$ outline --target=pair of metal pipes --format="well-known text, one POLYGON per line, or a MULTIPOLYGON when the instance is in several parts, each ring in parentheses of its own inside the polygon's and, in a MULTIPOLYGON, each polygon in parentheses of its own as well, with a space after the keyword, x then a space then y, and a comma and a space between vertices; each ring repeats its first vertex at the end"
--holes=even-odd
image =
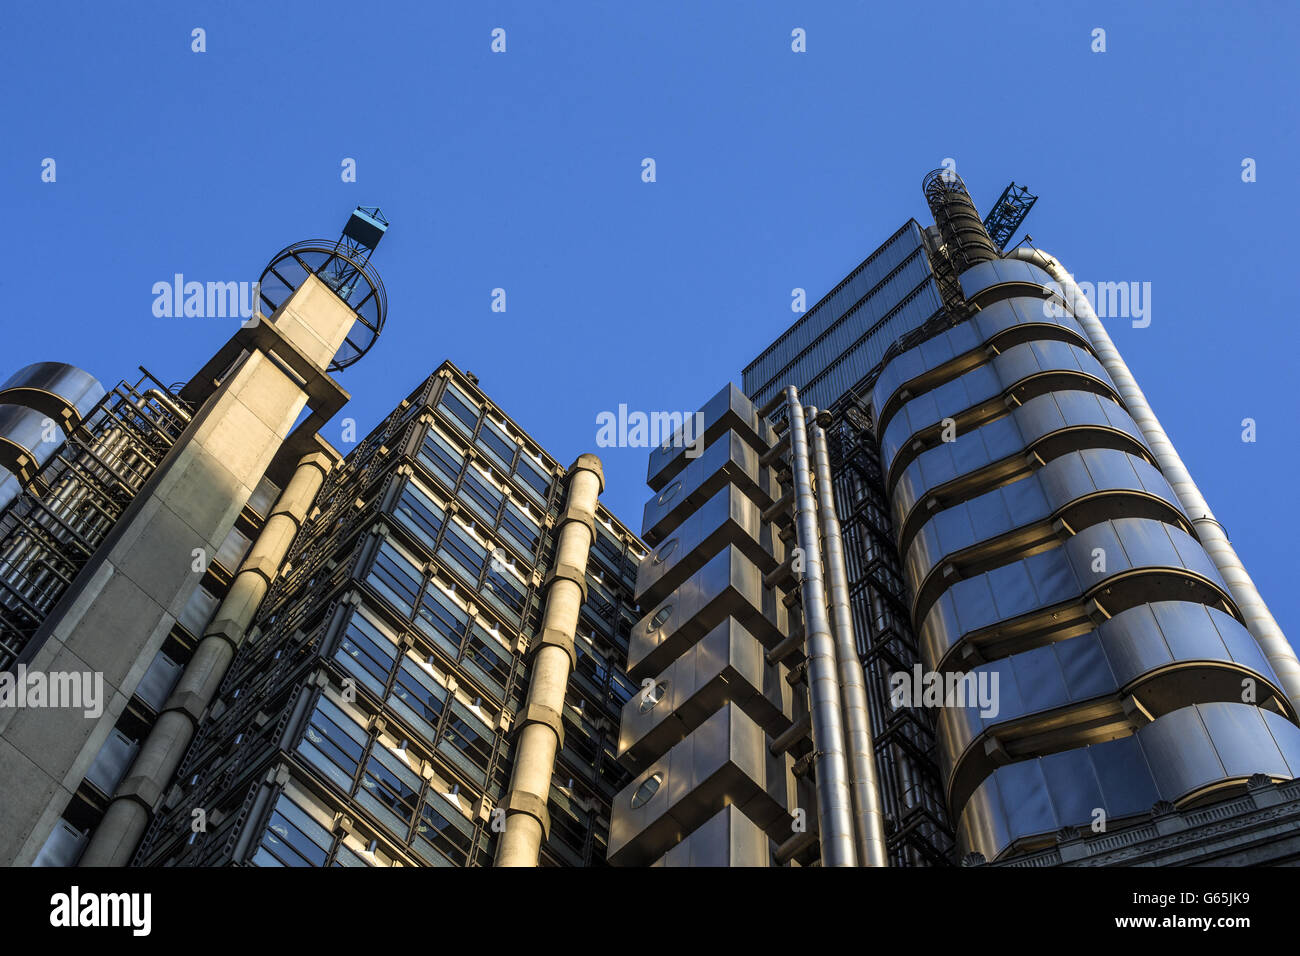
POLYGON ((825 426, 830 424, 829 415, 809 406, 806 414, 793 385, 783 391, 787 407, 796 543, 802 554, 802 571, 799 577, 804 620, 810 708, 814 750, 821 858, 824 866, 887 866, 888 862, 864 674, 856 648, 842 538, 834 498, 825 426))

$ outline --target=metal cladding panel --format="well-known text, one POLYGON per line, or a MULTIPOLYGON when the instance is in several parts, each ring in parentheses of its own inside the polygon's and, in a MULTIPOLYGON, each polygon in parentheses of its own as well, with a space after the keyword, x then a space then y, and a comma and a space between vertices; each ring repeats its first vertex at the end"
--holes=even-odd
POLYGON ((663 671, 647 689, 634 695, 623 707, 620 724, 619 757, 629 759, 639 765, 658 758, 728 702, 736 705, 773 737, 790 725, 791 688, 782 678, 782 667, 766 664, 763 647, 733 618, 728 617, 663 671))
POLYGON ((657 675, 688 648, 728 616, 733 616, 765 647, 773 647, 787 632, 787 618, 785 606, 762 583, 762 572, 741 551, 728 546, 669 595, 633 626, 629 639, 628 674, 635 682, 657 675))
POLYGON ((0 403, 10 403, 34 408, 61 423, 68 417, 75 422, 81 420, 106 393, 104 387, 90 374, 74 366, 56 362, 40 362, 24 367, 9 377, 0 387, 0 403))
POLYGON ((1088 827, 1097 808, 1111 821, 1146 813, 1160 799, 1176 804, 1211 787, 1242 784, 1256 772, 1281 780, 1300 776, 1300 727, 1280 715, 1247 704, 1218 702, 1195 705, 1164 715, 1128 737, 1000 768, 980 785, 959 817, 958 835, 963 847, 993 860, 1021 840, 1045 838, 1065 826, 1088 827))
POLYGON ((1158 715, 1167 711, 1172 694, 1179 698, 1177 707, 1219 699, 1240 700, 1243 669, 1252 673, 1259 683, 1258 701, 1280 693, 1277 679, 1248 631, 1236 619, 1219 610, 1191 602, 1171 601, 1140 605, 1121 612, 1091 632, 978 666, 969 673, 995 690, 993 713, 983 715, 975 702, 938 709, 940 756, 947 781, 961 762, 973 762, 982 769, 969 769, 959 790, 966 793, 993 769, 981 747, 971 748, 982 735, 1035 715, 1045 715, 1087 701, 1134 692, 1158 715), (1175 690, 1149 694, 1141 685, 1162 674, 1168 680, 1183 680, 1175 690), (1222 668, 1222 679, 1210 684, 1207 671, 1222 668), (979 774, 973 782, 968 774, 979 774))
POLYGON ((54 440, 46 440, 51 420, 45 413, 20 405, 0 405, 0 466, 15 474, 22 482, 27 483, 43 465, 51 459, 63 441, 62 432, 56 431, 54 440))
POLYGON ((1010 392, 1032 377, 1052 372, 1086 376, 1115 393, 1115 387, 1101 364, 1087 349, 1064 342, 1049 340, 1017 344, 990 360, 941 385, 914 398, 902 406, 885 427, 881 437, 882 458, 887 471, 895 468, 898 455, 917 433, 940 424, 947 417, 954 417, 1010 392))
POLYGON ((1066 539, 1063 545, 955 583, 940 596, 922 621, 919 636, 925 660, 935 669, 951 650, 969 634, 1053 605, 1081 598, 1128 572, 1147 569, 1167 569, 1186 572, 1206 580, 1228 600, 1228 589, 1208 555, 1196 540, 1178 528, 1153 519, 1121 518, 1095 524, 1066 539), (1099 550, 1105 557, 1105 571, 1092 569, 1099 550))
POLYGON ((765 792, 766 739, 761 729, 736 706, 728 703, 616 795, 612 806, 608 861, 616 865, 648 865, 727 806, 732 804, 762 828, 780 828, 789 820, 784 807, 765 792), (653 779, 658 784, 647 797, 643 786, 653 779))
POLYGON ((643 514, 643 541, 656 546, 689 515, 728 483, 733 484, 758 504, 761 509, 768 508, 780 492, 771 469, 758 464, 759 453, 734 430, 728 430, 706 448, 700 457, 690 462, 665 488, 646 503, 643 514))
POLYGON ((784 552, 782 544, 774 534, 770 525, 763 525, 758 505, 734 486, 728 484, 679 525, 671 537, 664 541, 639 565, 635 593, 638 604, 657 603, 706 563, 724 547, 733 546, 763 571, 768 573, 778 565, 784 552))
POLYGON ((728 430, 733 430, 757 450, 764 451, 774 443, 777 436, 765 419, 760 418, 753 404, 734 384, 730 383, 709 400, 697 414, 700 420, 699 428, 691 421, 688 435, 684 425, 667 441, 651 450, 648 463, 647 484, 655 491, 662 490, 669 481, 700 455, 707 446, 728 430))
POLYGON ((922 376, 927 376, 959 357, 982 350, 990 342, 1016 330, 1027 339, 1037 331, 1052 339, 1060 339, 1063 330, 1080 345, 1088 345, 1088 337, 1076 319, 1061 308, 1044 308, 1046 300, 1030 297, 1014 297, 992 303, 970 319, 903 352, 889 361, 883 368, 872 390, 873 407, 878 411, 878 427, 888 424, 889 416, 883 412, 902 388, 922 376))
POLYGON ((657 867, 767 867, 771 865, 771 842, 768 836, 752 821, 733 806, 727 806, 651 865, 657 867))
POLYGON ((964 298, 982 306, 991 301, 1011 295, 1046 295, 1050 293, 1060 294, 1059 287, 1047 272, 1025 261, 1012 259, 997 259, 976 264, 960 274, 959 280, 964 298))
POLYGON ((1157 468, 1140 458, 1115 449, 1086 449, 1053 459, 1035 473, 934 514, 912 539, 905 563, 913 593, 918 593, 923 582, 941 563, 962 550, 1045 520, 1073 503, 1101 493, 1128 493, 1154 496, 1164 502, 1173 514, 1186 516, 1174 492, 1157 468))
POLYGON ((1067 390, 1035 397, 1013 410, 1010 416, 996 419, 976 429, 959 435, 956 441, 942 443, 921 453, 900 474, 891 492, 891 504, 897 530, 905 528, 914 509, 935 489, 1003 460, 1020 455, 1043 439, 1070 428, 1090 428, 1121 432, 1138 447, 1147 447, 1136 424, 1118 403, 1095 393, 1067 390))

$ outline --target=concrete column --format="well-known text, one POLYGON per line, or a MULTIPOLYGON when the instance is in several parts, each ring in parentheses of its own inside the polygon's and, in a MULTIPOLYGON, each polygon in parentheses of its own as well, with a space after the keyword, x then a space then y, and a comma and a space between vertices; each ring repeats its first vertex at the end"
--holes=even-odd
POLYGON ((1272 667, 1293 707, 1300 710, 1300 660, 1266 605, 1219 522, 1218 523, 1099 318, 1069 272, 1055 258, 1039 250, 1023 247, 1008 252, 1005 257, 1027 261, 1047 271, 1061 288, 1067 303, 1087 334, 1096 354, 1117 388, 1126 407, 1155 456, 1159 466, 1194 525, 1199 540, 1224 579, 1251 632, 1272 667))
POLYGON ((574 640, 580 609, 586 597, 585 573, 591 546, 594 540, 597 500, 605 485, 600 460, 593 454, 583 454, 570 468, 565 508, 562 514, 554 565, 546 578, 543 618, 533 661, 526 707, 519 718, 521 724, 509 790, 505 802, 505 829, 500 836, 495 862, 496 866, 536 867, 542 843, 549 833, 548 799, 556 755, 563 743, 562 714, 569 675, 576 662, 574 640))
POLYGON ((333 462, 325 453, 317 452, 303 456, 236 576, 175 687, 82 856, 79 866, 125 866, 133 855, 156 807, 187 751, 201 718, 219 689, 221 683, 322 484, 333 462))
POLYGON ((198 410, 165 458, 147 478, 88 563, 69 586, 25 650, 29 670, 93 675, 103 686, 103 712, 90 718, 79 708, 0 708, 0 780, 7 780, 0 840, 0 864, 31 865, 108 737, 139 682, 200 582, 193 569, 195 551, 216 554, 263 475, 284 446, 294 427, 304 407, 311 406, 314 419, 331 416, 348 398, 328 375, 326 365, 356 320, 355 313, 320 280, 310 275, 271 320, 242 327, 185 387, 198 410))

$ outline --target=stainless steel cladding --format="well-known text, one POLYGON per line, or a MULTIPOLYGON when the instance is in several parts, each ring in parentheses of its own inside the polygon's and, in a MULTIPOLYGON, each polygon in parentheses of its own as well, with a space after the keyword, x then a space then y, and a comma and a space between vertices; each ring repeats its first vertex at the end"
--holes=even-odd
MULTIPOLYGON (((690 420, 690 430, 652 451, 647 480, 656 493, 645 506, 646 540, 656 547, 639 568, 635 597, 647 614, 631 628, 628 673, 641 687, 623 708, 618 759, 637 776, 613 801, 608 859, 617 865, 696 865, 769 866, 780 861, 774 851, 796 834, 818 831, 809 771, 813 748, 801 723, 807 714, 800 672, 770 658, 770 651, 790 638, 789 608, 794 604, 792 582, 770 583, 787 572, 788 517, 780 513, 776 432, 737 388, 728 384, 690 420)), ((815 861, 815 839, 789 858, 803 865, 815 861)))
POLYGON ((40 362, 24 367, 9 377, 0 387, 0 403, 20 404, 37 410, 58 422, 65 428, 82 420, 105 394, 105 389, 92 375, 74 366, 56 362, 40 362))
POLYGON ((1155 800, 1188 801, 1242 787, 1252 774, 1295 775, 1300 736, 1275 642, 1260 640, 1264 653, 1244 639, 1253 619, 1243 604, 1237 564, 1225 560, 1200 499, 1112 346, 1055 263, 1040 256, 1036 261, 986 260, 958 276, 964 298, 983 307, 972 318, 890 359, 874 383, 873 401, 887 486, 923 664, 915 675, 897 674, 901 694, 930 678, 935 699, 910 703, 937 708, 939 761, 948 807, 964 848, 992 859, 1040 845, 1063 827, 1087 827, 1098 813, 1112 821, 1148 811, 1155 800))

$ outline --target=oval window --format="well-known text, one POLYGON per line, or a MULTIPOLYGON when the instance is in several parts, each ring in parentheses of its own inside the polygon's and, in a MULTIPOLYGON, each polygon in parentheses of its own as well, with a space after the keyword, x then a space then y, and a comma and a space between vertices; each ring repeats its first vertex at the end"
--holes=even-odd
POLYGON ((656 772, 636 789, 631 798, 631 809, 637 809, 645 805, 655 794, 662 784, 663 776, 662 772, 656 772))
POLYGON ((655 613, 650 622, 649 630, 652 631, 656 630, 664 624, 670 617, 673 609, 671 605, 665 605, 655 613))
POLYGON ((657 565, 663 563, 676 549, 678 545, 678 538, 673 538, 665 542, 656 552, 652 563, 657 565))
POLYGON ((653 709, 665 696, 667 688, 667 682, 661 681, 651 687, 647 687, 643 692, 639 709, 641 713, 646 713, 653 709))
POLYGON ((659 495, 657 501, 658 505, 663 505, 673 499, 681 487, 681 482, 677 481, 672 484, 659 495))

